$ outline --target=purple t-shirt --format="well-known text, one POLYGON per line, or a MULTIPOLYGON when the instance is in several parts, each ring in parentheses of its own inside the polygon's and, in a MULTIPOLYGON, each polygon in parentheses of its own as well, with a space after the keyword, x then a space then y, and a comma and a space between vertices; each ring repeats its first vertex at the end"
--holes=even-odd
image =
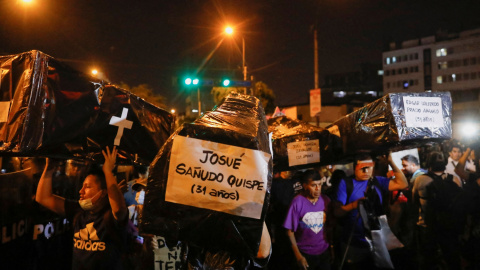
POLYGON ((325 231, 324 227, 326 219, 326 209, 331 200, 328 197, 322 194, 314 205, 305 197, 300 194, 295 197, 292 201, 284 224, 284 228, 291 230, 294 232, 298 248, 302 252, 311 255, 318 255, 323 253, 329 246, 325 239, 325 231))

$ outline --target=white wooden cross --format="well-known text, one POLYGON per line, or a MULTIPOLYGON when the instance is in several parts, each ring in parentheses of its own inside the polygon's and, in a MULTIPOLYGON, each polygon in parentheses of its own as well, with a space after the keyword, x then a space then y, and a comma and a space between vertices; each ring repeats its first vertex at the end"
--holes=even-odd
POLYGON ((130 129, 132 128, 133 122, 128 120, 126 120, 128 113, 128 109, 124 107, 122 113, 121 117, 112 116, 112 117, 109 123, 111 125, 118 126, 118 129, 117 134, 114 141, 114 145, 118 146, 120 143, 121 137, 123 136, 123 132, 125 128, 130 129))

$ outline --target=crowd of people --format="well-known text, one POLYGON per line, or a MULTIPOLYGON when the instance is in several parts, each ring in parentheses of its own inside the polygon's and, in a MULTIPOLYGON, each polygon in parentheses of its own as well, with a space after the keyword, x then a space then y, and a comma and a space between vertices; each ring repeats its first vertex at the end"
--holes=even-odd
MULTIPOLYGON (((401 157, 401 167, 394 162, 391 153, 374 157, 367 153, 356 155, 352 166, 333 165, 294 171, 276 172, 270 189, 271 195, 258 253, 254 255, 228 251, 220 252, 186 243, 169 243, 161 236, 142 233, 138 230, 148 178, 148 166, 135 166, 127 179, 120 182, 116 164, 117 149, 106 148, 103 152, 105 162, 102 167, 91 166, 84 179, 76 179, 81 174, 67 170, 70 175, 65 175, 65 166, 76 167, 64 161, 48 159, 35 170, 39 174, 43 169, 34 198, 42 206, 72 221, 73 243, 72 269, 323 269, 480 269, 480 176, 479 157, 474 154, 480 152, 478 145, 464 146, 455 141, 419 148, 418 155, 407 154, 401 157), (78 194, 71 194, 71 189, 79 189, 78 194), (172 257, 175 253, 173 262, 162 258, 172 257)), ((29 163, 39 159, 22 159, 29 163)))
POLYGON ((407 154, 401 157, 401 168, 396 166, 391 155, 374 157, 365 154, 357 155, 353 163, 352 176, 343 168, 338 170, 333 166, 312 169, 302 172, 278 173, 272 183, 272 197, 268 222, 272 230, 273 252, 268 269, 456 269, 480 269, 480 187, 479 158, 474 156, 480 149, 478 145, 464 146, 456 140, 420 147, 417 155, 407 154), (304 188, 296 191, 300 182, 304 188), (313 223, 311 217, 317 217, 313 223))

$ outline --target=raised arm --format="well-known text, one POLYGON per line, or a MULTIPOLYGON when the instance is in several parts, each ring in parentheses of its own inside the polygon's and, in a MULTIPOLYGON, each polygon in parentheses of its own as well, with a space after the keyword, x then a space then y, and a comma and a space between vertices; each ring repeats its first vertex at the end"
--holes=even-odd
POLYGON ((117 150, 115 146, 113 148, 111 152, 107 145, 106 150, 101 150, 105 158, 105 162, 102 169, 105 175, 107 187, 107 191, 109 200, 112 210, 112 212, 116 220, 122 220, 127 217, 128 211, 123 195, 119 188, 117 184, 116 178, 113 173, 113 169, 115 168, 117 154, 117 150))
POLYGON ((53 166, 52 162, 47 157, 45 167, 37 188, 35 200, 40 204, 50 210, 56 213, 61 215, 65 215, 65 199, 52 193, 52 174, 53 176, 55 166, 53 166))
POLYGON ((389 182, 389 186, 388 187, 389 191, 400 190, 402 190, 408 187, 408 182, 403 172, 398 168, 394 162, 391 153, 391 151, 388 156, 388 162, 389 164, 392 168, 393 173, 395 177, 389 182))
POLYGON ((471 152, 471 150, 472 149, 468 148, 467 149, 463 154, 461 158, 459 159, 458 163, 455 168, 455 173, 462 179, 466 179, 468 178, 468 174, 465 170, 465 168, 466 162, 471 152))

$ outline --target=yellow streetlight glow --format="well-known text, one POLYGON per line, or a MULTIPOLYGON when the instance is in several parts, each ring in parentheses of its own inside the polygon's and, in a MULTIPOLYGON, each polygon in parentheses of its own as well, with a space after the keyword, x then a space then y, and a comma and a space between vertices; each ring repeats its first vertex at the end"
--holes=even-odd
POLYGON ((92 69, 91 73, 94 75, 97 75, 98 74, 98 70, 96 69, 92 69))
POLYGON ((175 114, 175 109, 171 109, 171 113, 174 114, 175 114))
POLYGON ((22 0, 22 2, 26 3, 30 3, 34 0, 22 0))
POLYGON ((226 27, 225 29, 225 33, 229 35, 232 35, 233 33, 233 28, 231 27, 226 27))

